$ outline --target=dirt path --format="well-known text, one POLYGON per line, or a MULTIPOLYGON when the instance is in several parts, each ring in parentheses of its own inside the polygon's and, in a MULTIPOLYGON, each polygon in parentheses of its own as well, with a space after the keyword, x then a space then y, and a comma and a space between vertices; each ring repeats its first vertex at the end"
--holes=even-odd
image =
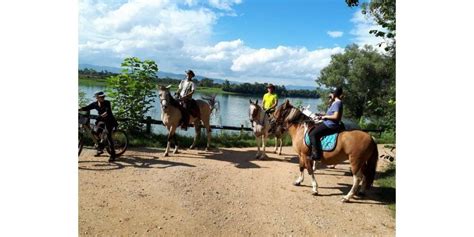
MULTIPOLYGON (((335 169, 319 168, 316 176, 319 186, 319 196, 311 196, 310 176, 306 175, 302 187, 296 187, 291 184, 299 174, 296 156, 290 147, 284 147, 282 156, 269 153, 269 159, 263 161, 254 159, 256 148, 232 148, 211 152, 182 150, 180 154, 163 157, 162 150, 142 149, 127 152, 114 164, 108 164, 106 156, 94 157, 92 150, 85 149, 79 158, 79 235, 84 236, 190 236, 247 236, 251 235, 262 236, 276 235, 297 236, 395 236, 395 221, 383 200, 376 193, 382 191, 376 187, 370 190, 364 199, 357 199, 350 203, 341 203, 340 199, 350 188, 352 181, 347 164, 338 165, 335 169)), ((380 160, 378 170, 385 164, 385 160, 380 160)))

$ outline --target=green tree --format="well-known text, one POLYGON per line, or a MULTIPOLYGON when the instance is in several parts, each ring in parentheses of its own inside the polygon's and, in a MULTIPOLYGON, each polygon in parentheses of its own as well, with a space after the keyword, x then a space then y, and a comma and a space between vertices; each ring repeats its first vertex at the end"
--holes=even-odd
MULTIPOLYGON (((362 12, 365 15, 371 16, 377 24, 383 28, 383 30, 371 29, 369 33, 382 38, 387 42, 387 47, 383 48, 393 56, 395 56, 396 43, 395 39, 396 33, 396 0, 370 0, 369 2, 365 2, 361 4, 362 12)), ((349 7, 354 7, 359 5, 359 0, 345 0, 349 7)), ((382 42, 378 45, 380 46, 384 43, 382 42)))
POLYGON ((343 86, 345 98, 344 116, 360 120, 366 118, 373 120, 384 118, 391 118, 393 122, 385 121, 384 126, 394 128, 395 110, 395 65, 392 57, 378 53, 373 47, 367 45, 361 48, 354 44, 346 47, 345 52, 332 55, 330 64, 322 70, 320 75, 316 81, 320 86, 329 87, 343 86))
POLYGON ((126 121, 120 123, 124 128, 131 132, 139 131, 142 127, 140 120, 144 119, 144 115, 154 106, 152 104, 155 100, 155 82, 157 79, 158 66, 153 60, 146 60, 142 61, 135 57, 128 57, 130 58, 125 58, 121 65, 122 69, 120 74, 110 77, 107 81, 107 91, 113 103, 114 112, 117 117, 126 119, 126 121))

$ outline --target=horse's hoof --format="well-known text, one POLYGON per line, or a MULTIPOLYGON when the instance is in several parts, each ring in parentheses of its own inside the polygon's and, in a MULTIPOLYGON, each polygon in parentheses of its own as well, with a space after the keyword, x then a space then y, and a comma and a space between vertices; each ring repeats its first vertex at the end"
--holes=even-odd
POLYGON ((269 157, 265 154, 263 155, 262 156, 261 154, 260 159, 264 160, 262 159, 265 159, 269 157))
POLYGON ((359 192, 358 195, 360 197, 364 197, 366 195, 365 192, 359 192))
POLYGON ((279 151, 278 155, 282 155, 281 151, 280 153, 279 151))
POLYGON ((313 190, 312 194, 313 196, 317 196, 318 194, 317 190, 315 193, 313 190))
POLYGON ((196 147, 194 146, 190 146, 189 149, 194 149, 196 147))
POLYGON ((178 151, 174 151, 173 154, 178 154, 179 152, 178 151))
POLYGON ((255 157, 255 159, 260 159, 260 154, 257 154, 255 157))
POLYGON ((205 149, 206 153, 207 152, 210 150, 207 146, 205 149))
POLYGON ((344 197, 344 198, 341 199, 341 202, 344 203, 348 203, 349 201, 349 199, 348 199, 344 197))
POLYGON ((301 182, 294 182, 293 185, 296 186, 300 186, 301 184, 301 182))
POLYGON ((167 153, 165 153, 164 156, 167 157, 170 155, 167 153))

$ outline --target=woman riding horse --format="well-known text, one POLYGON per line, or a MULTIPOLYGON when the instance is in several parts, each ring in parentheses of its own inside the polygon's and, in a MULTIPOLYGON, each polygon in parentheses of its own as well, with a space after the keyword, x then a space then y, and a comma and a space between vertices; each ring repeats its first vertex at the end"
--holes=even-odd
POLYGON ((331 92, 332 99, 331 97, 332 102, 330 106, 325 115, 321 116, 320 119, 324 121, 314 128, 313 128, 309 134, 312 150, 309 159, 314 160, 321 160, 322 154, 321 141, 320 141, 323 136, 329 135, 340 131, 340 123, 342 116, 343 110, 343 106, 341 98, 343 91, 341 87, 337 87, 334 91, 331 92))

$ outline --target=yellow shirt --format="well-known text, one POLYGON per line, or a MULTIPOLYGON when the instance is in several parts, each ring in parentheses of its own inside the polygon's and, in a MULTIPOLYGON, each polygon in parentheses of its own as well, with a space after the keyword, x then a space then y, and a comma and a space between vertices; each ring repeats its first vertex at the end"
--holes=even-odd
POLYGON ((276 93, 270 94, 268 91, 263 97, 263 109, 267 110, 269 108, 278 100, 278 97, 276 93))

